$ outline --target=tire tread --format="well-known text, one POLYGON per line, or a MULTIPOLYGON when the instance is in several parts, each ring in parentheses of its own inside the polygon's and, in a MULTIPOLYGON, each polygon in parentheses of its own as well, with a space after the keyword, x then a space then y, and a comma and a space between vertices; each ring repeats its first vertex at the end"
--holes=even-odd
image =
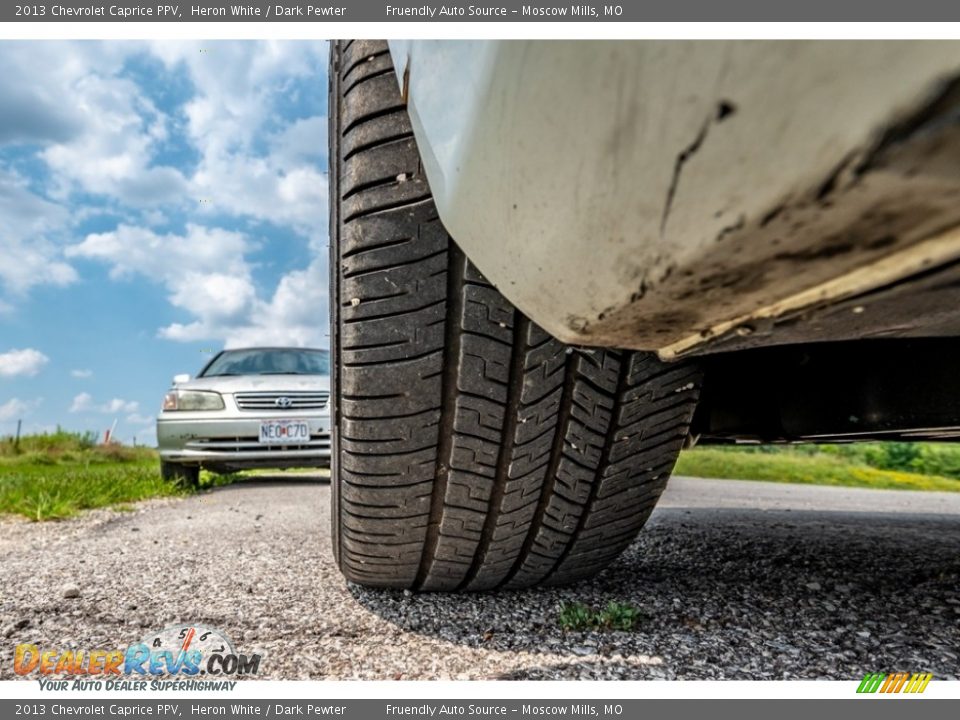
POLYGON ((636 535, 662 491, 688 431, 700 384, 699 370, 689 365, 666 365, 646 353, 570 347, 559 342, 518 312, 464 256, 446 233, 436 211, 385 42, 334 43, 331 50, 331 129, 331 203, 337 205, 331 227, 332 329, 338 391, 334 393, 334 534, 340 567, 349 580, 367 585, 432 591, 477 590, 575 582, 605 568, 636 535))

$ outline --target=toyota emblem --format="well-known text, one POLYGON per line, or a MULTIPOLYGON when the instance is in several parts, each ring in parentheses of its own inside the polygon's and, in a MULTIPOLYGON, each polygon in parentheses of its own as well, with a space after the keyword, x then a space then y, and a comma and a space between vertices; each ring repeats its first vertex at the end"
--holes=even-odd
POLYGON ((285 397, 280 397, 275 400, 275 405, 280 408, 285 409, 289 408, 293 405, 293 401, 291 398, 283 396, 285 397))

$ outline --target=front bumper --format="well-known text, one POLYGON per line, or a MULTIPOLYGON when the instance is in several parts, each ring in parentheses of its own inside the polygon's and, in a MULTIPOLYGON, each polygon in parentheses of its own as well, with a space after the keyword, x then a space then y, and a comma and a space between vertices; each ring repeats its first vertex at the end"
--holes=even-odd
POLYGON ((276 468, 289 467, 327 466, 331 457, 329 414, 318 416, 305 413, 281 413, 249 417, 224 417, 222 412, 179 412, 162 413, 157 419, 157 441, 161 460, 176 463, 235 469, 262 467, 276 468), (292 418, 307 420, 311 439, 294 445, 267 445, 259 443, 260 420, 292 418))

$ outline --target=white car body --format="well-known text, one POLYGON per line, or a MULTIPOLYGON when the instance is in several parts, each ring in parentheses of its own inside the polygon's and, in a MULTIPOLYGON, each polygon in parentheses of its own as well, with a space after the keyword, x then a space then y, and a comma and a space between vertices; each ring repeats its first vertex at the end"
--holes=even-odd
POLYGON ((960 257, 958 174, 929 156, 927 144, 953 112, 953 83, 960 72, 960 45, 956 42, 631 41, 627 42, 447 41, 390 41, 390 48, 441 219, 468 257, 522 311, 561 340, 578 344, 656 350, 665 358, 706 350, 717 341, 754 334, 784 318, 880 288, 960 257))

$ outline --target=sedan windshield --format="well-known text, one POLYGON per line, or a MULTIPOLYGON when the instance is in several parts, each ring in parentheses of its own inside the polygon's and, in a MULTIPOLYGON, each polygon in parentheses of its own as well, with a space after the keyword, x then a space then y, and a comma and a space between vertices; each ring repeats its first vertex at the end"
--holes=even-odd
POLYGON ((248 349, 225 351, 218 355, 201 373, 200 377, 243 375, 296 374, 301 375, 329 375, 329 353, 324 350, 280 349, 248 349))

